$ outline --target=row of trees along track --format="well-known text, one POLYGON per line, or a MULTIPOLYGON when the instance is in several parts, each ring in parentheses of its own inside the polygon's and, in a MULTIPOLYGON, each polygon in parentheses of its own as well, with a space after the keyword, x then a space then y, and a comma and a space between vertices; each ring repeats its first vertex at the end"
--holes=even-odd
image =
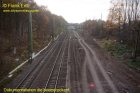
MULTIPOLYGON (((22 62, 23 62, 23 60, 27 59, 28 55, 28 50, 27 52, 28 46, 28 17, 29 17, 28 13, 13 13, 15 12, 10 13, 6 13, 2 12, 4 8, 3 9, 2 4, 6 3, 17 4, 17 3, 28 4, 30 5, 30 9, 35 9, 41 11, 37 13, 32 13, 33 19, 32 23, 33 25, 33 51, 36 52, 41 49, 48 44, 53 37, 55 37, 67 27, 65 25, 68 23, 60 16, 59 16, 52 14, 48 9, 47 11, 47 7, 43 6, 39 6, 32 0, 0 0, 0 45, 0 68, 1 72, 0 73, 1 78, 5 75, 16 66, 22 62), (15 59, 19 59, 19 62, 15 62, 15 59), (4 69, 5 68, 7 69, 4 69)), ((12 8, 7 8, 10 9, 12 8)))
POLYGON ((132 57, 135 61, 137 57, 140 56, 140 0, 111 0, 111 7, 110 7, 107 21, 103 21, 102 19, 98 20, 87 20, 86 22, 82 23, 82 28, 83 28, 85 32, 89 32, 89 34, 95 37, 99 38, 103 38, 110 39, 114 38, 119 42, 123 43, 131 47, 132 49, 132 57))

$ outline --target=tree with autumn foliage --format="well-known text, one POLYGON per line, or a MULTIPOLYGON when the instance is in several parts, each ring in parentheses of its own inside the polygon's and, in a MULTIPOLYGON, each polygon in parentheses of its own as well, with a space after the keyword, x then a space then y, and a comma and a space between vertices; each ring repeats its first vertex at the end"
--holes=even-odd
POLYGON ((28 24, 29 17, 29 13, 22 13, 12 12, 6 13, 1 11, 4 9, 1 4, 8 3, 15 4, 19 3, 30 4, 30 9, 36 9, 40 11, 41 12, 36 13, 32 13, 32 17, 33 33, 33 52, 37 52, 43 48, 53 39, 52 36, 56 37, 60 32, 65 31, 66 25, 67 23, 63 17, 52 14, 49 10, 48 11, 46 6, 39 6, 32 0, 0 0, 0 45, 0 72, 1 70, 0 74, 1 78, 5 75, 16 66, 22 62, 27 59, 28 55, 28 34, 29 22, 28 24), (2 71, 6 71, 4 73, 4 75, 2 71), (15 61, 18 60, 18 62, 15 61), (55 28, 54 26, 55 24, 55 28))
POLYGON ((112 19, 111 22, 116 24, 117 25, 118 25, 117 29, 118 28, 117 32, 118 30, 118 34, 117 36, 119 40, 124 42, 128 44, 133 47, 132 55, 134 59, 134 61, 139 54, 140 52, 140 31, 139 27, 140 23, 140 8, 139 10, 140 5, 140 1, 138 0, 113 0, 111 1, 112 3, 112 7, 110 8, 109 17, 108 15, 108 20, 112 19))
POLYGON ((140 0, 111 0, 111 7, 110 7, 108 16, 106 21, 98 20, 88 20, 83 23, 84 33, 87 33, 95 38, 99 37, 106 38, 108 40, 113 40, 119 43, 123 44, 127 46, 131 49, 131 58, 135 61, 140 55, 140 0))

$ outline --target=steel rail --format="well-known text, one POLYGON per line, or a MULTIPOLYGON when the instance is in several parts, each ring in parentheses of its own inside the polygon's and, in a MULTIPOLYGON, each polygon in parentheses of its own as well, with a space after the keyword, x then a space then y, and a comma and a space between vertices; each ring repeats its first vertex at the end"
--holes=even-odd
MULTIPOLYGON (((63 61, 62 60, 63 59, 63 55, 64 55, 65 49, 66 48, 66 44, 65 44, 65 48, 62 50, 63 47, 61 47, 61 49, 59 50, 59 52, 56 58, 48 78, 49 77, 45 85, 45 87, 44 87, 45 89, 48 87, 51 80, 51 78, 53 76, 53 72, 54 72, 55 68, 57 66, 57 61, 59 59, 59 57, 61 55, 61 53, 63 51, 63 53, 62 53, 61 62, 60 62, 59 69, 58 69, 57 78, 55 82, 54 89, 56 89, 56 86, 57 86, 57 81, 58 81, 58 78, 60 74, 61 68, 62 67, 62 63, 63 61)), ((63 44, 65 43, 65 41, 63 41, 63 44)), ((44 91, 42 93, 46 93, 44 91)), ((55 90, 54 93, 55 93, 55 90)), ((64 39, 65 40, 65 39, 64 39)), ((62 45, 63 46, 63 45, 62 45)))
MULTIPOLYGON (((52 54, 53 48, 55 51, 55 48, 58 42, 55 43, 54 42, 50 50, 45 52, 44 54, 36 65, 32 68, 30 72, 26 74, 26 76, 20 81, 22 82, 18 82, 20 83, 16 86, 16 89, 20 88, 21 86, 26 80, 34 71, 36 68, 37 66, 38 68, 38 65, 42 63, 43 65, 42 61, 43 63, 43 59, 44 60, 48 57, 51 52, 52 54), (40 61, 41 61, 41 62, 40 63, 40 61)), ((15 93, 17 92, 13 92, 11 93, 15 93)), ((60 39, 62 38, 57 38, 60 39)))

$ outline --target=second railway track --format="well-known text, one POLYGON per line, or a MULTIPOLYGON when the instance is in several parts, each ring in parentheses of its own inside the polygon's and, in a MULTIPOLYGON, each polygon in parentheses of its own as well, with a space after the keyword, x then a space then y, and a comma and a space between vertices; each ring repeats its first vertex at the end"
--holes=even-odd
MULTIPOLYGON (((39 63, 38 61, 34 66, 25 76, 25 78, 24 76, 22 80, 21 78, 21 80, 17 85, 15 89, 24 88, 29 88, 33 85, 32 84, 38 75, 38 72, 39 74, 42 68, 43 68, 44 64, 47 64, 43 61, 47 61, 45 60, 50 57, 50 59, 53 54, 54 52, 55 54, 56 49, 60 47, 62 42, 58 42, 61 41, 63 41, 66 37, 67 39, 67 37, 66 33, 62 33, 66 35, 63 35, 63 38, 62 36, 57 39, 59 40, 55 41, 55 42, 50 48, 49 50, 44 53, 44 57, 43 55, 40 60, 39 59, 39 63)), ((15 93, 17 92, 13 92, 11 93, 15 93)))

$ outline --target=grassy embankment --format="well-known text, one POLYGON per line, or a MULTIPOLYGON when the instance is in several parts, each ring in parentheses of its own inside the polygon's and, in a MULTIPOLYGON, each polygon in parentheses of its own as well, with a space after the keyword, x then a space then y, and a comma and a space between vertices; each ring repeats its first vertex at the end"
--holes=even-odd
POLYGON ((139 71, 140 71, 140 58, 136 58, 138 59, 135 61, 133 61, 131 54, 132 56, 132 49, 126 45, 125 44, 116 42, 117 41, 102 39, 104 40, 99 40, 99 42, 100 46, 110 53, 110 54, 116 58, 117 58, 122 61, 122 62, 126 64, 130 67, 139 71))

